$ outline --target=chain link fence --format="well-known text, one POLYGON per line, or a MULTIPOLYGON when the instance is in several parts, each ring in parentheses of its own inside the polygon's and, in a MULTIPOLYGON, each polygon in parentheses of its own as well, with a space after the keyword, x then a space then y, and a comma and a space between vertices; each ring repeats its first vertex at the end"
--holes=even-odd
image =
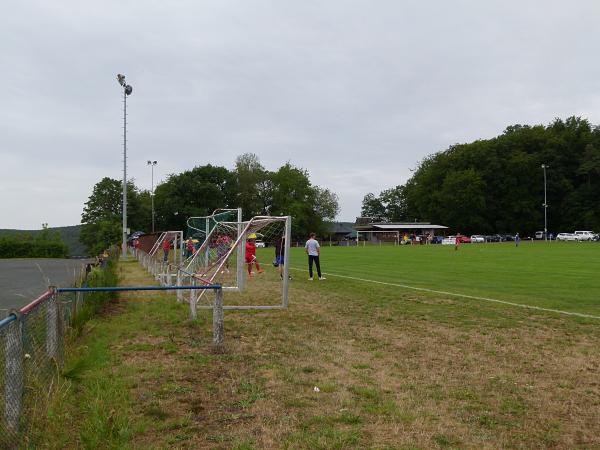
MULTIPOLYGON (((26 447, 28 433, 36 415, 43 415, 51 393, 58 383, 60 372, 64 364, 65 342, 68 332, 88 318, 97 310, 98 304, 107 297, 101 294, 59 293, 53 287, 28 305, 0 320, 0 448, 12 449, 26 447)), ((105 280, 105 272, 114 271, 113 266, 104 262, 101 268, 96 269, 81 283, 102 284, 105 280)))

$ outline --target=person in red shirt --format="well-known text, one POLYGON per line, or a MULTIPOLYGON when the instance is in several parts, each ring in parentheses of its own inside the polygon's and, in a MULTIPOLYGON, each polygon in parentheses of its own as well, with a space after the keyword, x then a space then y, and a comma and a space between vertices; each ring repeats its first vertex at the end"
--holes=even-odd
POLYGON ((163 261, 166 262, 168 262, 169 253, 171 246, 171 242, 170 240, 165 238, 164 242, 163 240, 162 248, 164 253, 164 257, 163 261))
POLYGON ((252 275, 252 264, 254 263, 256 267, 257 273, 263 273, 263 271, 260 267, 259 263, 256 257, 256 253, 255 238, 251 237, 247 239, 246 245, 246 249, 245 260, 247 265, 248 275, 250 278, 252 275))

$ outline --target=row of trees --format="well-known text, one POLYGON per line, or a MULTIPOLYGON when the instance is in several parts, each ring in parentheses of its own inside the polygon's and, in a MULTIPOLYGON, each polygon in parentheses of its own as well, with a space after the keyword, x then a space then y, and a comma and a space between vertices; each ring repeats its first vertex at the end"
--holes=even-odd
MULTIPOLYGON (((168 175, 166 181, 155 187, 155 230, 185 230, 188 217, 208 215, 217 208, 243 208, 244 220, 256 215, 289 215, 293 217, 292 232, 295 237, 304 237, 311 231, 324 232, 326 221, 334 219, 339 210, 337 195, 327 189, 311 184, 308 172, 288 162, 275 171, 266 170, 255 154, 243 154, 237 158, 234 170, 211 165, 199 166, 181 173, 168 175)), ((93 191, 83 210, 81 240, 92 254, 97 254, 113 243, 117 243, 121 240, 122 182, 109 178, 104 178, 94 186, 93 191)), ((151 231, 151 192, 136 187, 133 182, 128 182, 128 225, 131 230, 151 231)))
POLYGON ((50 230, 47 224, 42 224, 42 230, 34 234, 28 233, 17 233, 0 236, 0 258, 65 258, 69 256, 69 251, 67 246, 58 232, 50 230))
POLYGON ((377 196, 371 193, 363 197, 362 214, 385 221, 420 220, 448 225, 455 232, 469 233, 519 232, 528 234, 544 228, 544 188, 542 164, 547 164, 548 230, 557 232, 578 229, 600 230, 600 128, 581 118, 571 117, 565 120, 557 119, 547 126, 535 126, 517 125, 508 127, 502 135, 492 139, 454 145, 448 149, 425 158, 407 183, 384 191, 377 196))

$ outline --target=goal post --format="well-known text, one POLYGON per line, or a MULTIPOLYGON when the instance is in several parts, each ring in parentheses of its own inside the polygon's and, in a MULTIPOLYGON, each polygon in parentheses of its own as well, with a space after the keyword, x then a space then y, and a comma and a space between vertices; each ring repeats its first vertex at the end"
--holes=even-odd
MULTIPOLYGON (((225 291, 239 293, 235 296, 227 296, 228 303, 224 309, 273 309, 288 308, 289 276, 289 254, 291 235, 291 216, 257 216, 247 221, 218 222, 210 231, 201 246, 180 270, 180 276, 192 282, 203 284, 220 284, 225 291), (250 252, 255 253, 255 257, 246 254, 247 247, 250 252)), ((198 308, 209 308, 213 306, 207 301, 207 291, 203 290, 192 295, 190 301, 196 302, 198 308)))
POLYGON ((180 267, 183 263, 184 246, 183 231, 166 231, 161 233, 159 237, 155 242, 152 247, 149 253, 151 257, 156 257, 162 247, 163 243, 167 240, 172 241, 174 253, 173 262, 180 267))
POLYGON ((389 231, 357 231, 357 247, 360 243, 361 239, 360 240, 361 234, 363 237, 362 242, 364 247, 368 241, 375 245, 382 245, 382 243, 393 243, 393 245, 400 245, 400 231, 392 230, 393 231, 387 230, 389 231))

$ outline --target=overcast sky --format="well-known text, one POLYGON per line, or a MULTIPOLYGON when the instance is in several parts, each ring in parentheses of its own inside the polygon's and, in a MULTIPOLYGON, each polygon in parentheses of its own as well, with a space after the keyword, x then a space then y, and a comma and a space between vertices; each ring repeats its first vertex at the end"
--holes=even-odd
POLYGON ((579 115, 600 124, 600 61, 598 57, 600 1, 473 0, 469 1, 238 0, 150 1, 4 1, 0 5, 0 228, 36 229, 45 221, 52 226, 76 225, 94 184, 105 176, 122 179, 122 93, 114 75, 124 73, 134 90, 128 102, 128 173, 139 187, 150 189, 149 159, 158 160, 154 180, 207 163, 233 168, 235 157, 246 152, 256 153, 268 169, 275 170, 287 161, 308 170, 313 183, 337 192, 341 204, 340 220, 355 220, 364 195, 404 183, 422 158, 456 143, 497 136, 510 124, 546 124, 556 117, 579 115))

